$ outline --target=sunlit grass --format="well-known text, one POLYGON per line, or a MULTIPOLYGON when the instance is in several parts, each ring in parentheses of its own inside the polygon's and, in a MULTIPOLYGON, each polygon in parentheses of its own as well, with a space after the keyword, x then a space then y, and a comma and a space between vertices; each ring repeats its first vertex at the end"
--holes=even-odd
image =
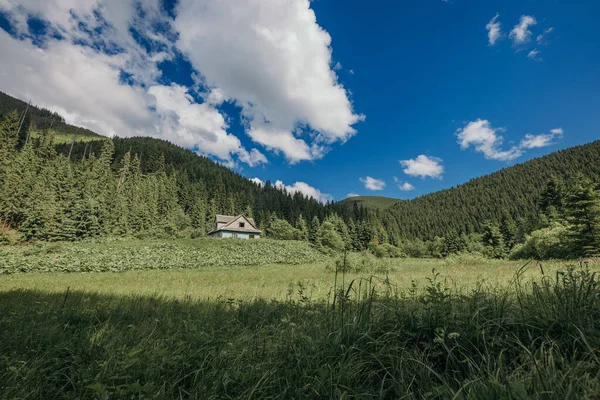
MULTIPOLYGON (((160 296, 177 298, 212 299, 268 299, 285 300, 291 290, 300 285, 307 287, 307 293, 312 299, 321 300, 328 296, 335 279, 335 258, 300 252, 295 253, 298 263, 298 253, 321 261, 296 265, 282 263, 269 265, 269 253, 259 252, 263 258, 247 258, 255 264, 262 259, 264 265, 244 265, 228 266, 222 259, 219 265, 211 266, 196 257, 193 249, 211 247, 211 253, 221 246, 226 253, 232 250, 228 246, 241 246, 237 251, 244 251, 243 246, 266 246, 261 248, 276 252, 271 243, 242 243, 238 241, 208 241, 178 240, 172 241, 125 241, 47 245, 51 248, 9 248, 18 252, 12 262, 25 264, 42 262, 49 266, 56 265, 67 254, 72 263, 92 262, 95 256, 106 268, 124 272, 93 272, 64 274, 59 272, 21 273, 0 276, 0 292, 16 289, 32 289, 50 292, 63 292, 67 289, 97 292, 102 294, 160 296), (142 264, 159 262, 161 269, 127 271, 127 265, 123 265, 124 258, 136 268, 142 264), (170 265, 180 266, 187 261, 201 265, 197 267, 169 269, 170 265), (140 258, 139 254, 146 254, 145 259, 140 258), (132 248, 143 249, 134 253, 132 248)), ((526 261, 489 260, 458 257, 444 260, 422 259, 380 259, 368 258, 369 268, 358 272, 348 272, 344 277, 347 283, 356 278, 372 275, 387 277, 396 290, 400 292, 410 290, 414 283, 419 287, 425 285, 434 268, 447 285, 459 290, 469 290, 483 283, 489 287, 503 287, 509 284, 515 273, 526 261)), ((550 274, 565 267, 565 262, 554 261, 541 264, 545 273, 550 274)), ((535 263, 530 263, 523 278, 529 279, 541 276, 541 268, 535 263)), ((598 264, 591 264, 592 269, 598 269, 598 264)))

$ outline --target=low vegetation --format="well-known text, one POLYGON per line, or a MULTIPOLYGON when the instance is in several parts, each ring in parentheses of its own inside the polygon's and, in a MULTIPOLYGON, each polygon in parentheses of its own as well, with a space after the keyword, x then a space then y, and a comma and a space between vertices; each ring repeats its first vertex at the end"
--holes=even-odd
POLYGON ((3 398, 426 398, 480 399, 485 398, 538 398, 542 399, 597 398, 600 394, 600 286, 596 275, 582 265, 526 281, 517 273, 510 288, 493 289, 480 285, 466 292, 451 288, 434 273, 422 290, 399 291, 385 279, 372 278, 342 283, 341 273, 327 301, 312 301, 302 285, 284 301, 197 300, 131 296, 111 296, 73 290, 52 294, 37 290, 0 292, 0 385, 3 398))
POLYGON ((280 264, 288 265, 309 264, 322 262, 328 258, 304 242, 269 240, 220 240, 204 238, 206 239, 152 240, 141 241, 135 240, 90 241, 77 243, 51 243, 39 242, 23 246, 0 246, 0 275, 24 272, 116 272, 163 269, 194 269, 227 267, 234 268, 242 268, 280 264))

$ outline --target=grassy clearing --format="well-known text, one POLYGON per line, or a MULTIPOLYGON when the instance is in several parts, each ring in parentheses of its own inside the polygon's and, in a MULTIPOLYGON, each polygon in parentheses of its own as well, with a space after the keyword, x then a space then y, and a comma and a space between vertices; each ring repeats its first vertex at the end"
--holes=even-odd
MULTIPOLYGON (((104 140, 106 138, 97 134, 93 134, 86 132, 82 131, 77 134, 76 138, 76 142, 87 142, 104 140)), ((71 144, 73 140, 73 134, 71 134, 59 131, 55 131, 54 142, 56 144, 71 144)), ((42 131, 33 130, 30 132, 31 138, 38 138, 42 137, 42 131)))
MULTIPOLYGON (((279 241, 189 240, 123 240, 109 242, 55 243, 24 246, 0 247, 0 268, 5 274, 0 277, 0 291, 9 291, 14 289, 41 290, 52 292, 64 292, 67 288, 103 294, 156 296, 201 299, 232 299, 250 300, 259 298, 281 300, 287 299, 290 293, 301 287, 312 300, 327 299, 335 280, 335 265, 339 258, 327 257, 301 242, 279 241)), ((368 255, 351 254, 348 258, 349 271, 345 276, 346 281, 372 275, 386 277, 398 292, 412 291, 413 281, 418 288, 424 287, 434 268, 447 285, 459 291, 469 290, 484 282, 490 288, 506 286, 524 262, 458 257, 444 260, 416 259, 377 259, 368 255)), ((563 262, 550 262, 543 265, 545 272, 551 273, 565 266, 563 262)), ((540 277, 539 266, 527 270, 525 278, 540 277)), ((600 267, 593 263, 592 268, 600 267)))
POLYGON ((538 279, 533 283, 494 290, 480 286, 466 294, 455 291, 434 276, 419 294, 398 294, 386 282, 361 280, 350 286, 339 286, 329 301, 310 301, 300 289, 288 301, 209 301, 164 299, 159 297, 114 296, 76 292, 50 294, 42 291, 13 291, 0 294, 0 396, 7 398, 385 398, 472 399, 495 398, 536 398, 543 399, 596 398, 600 396, 600 286, 595 275, 582 270, 572 270, 538 279))
POLYGON ((6 274, 0 275, 0 398, 95 398, 99 399, 126 398, 374 398, 479 399, 486 398, 539 399, 600 398, 600 284, 595 272, 600 268, 598 261, 570 269, 559 261, 539 265, 464 257, 442 260, 404 259, 380 259, 354 254, 347 259, 347 274, 335 273, 339 259, 327 257, 295 242, 203 240, 124 241, 0 247, 0 259, 6 274))

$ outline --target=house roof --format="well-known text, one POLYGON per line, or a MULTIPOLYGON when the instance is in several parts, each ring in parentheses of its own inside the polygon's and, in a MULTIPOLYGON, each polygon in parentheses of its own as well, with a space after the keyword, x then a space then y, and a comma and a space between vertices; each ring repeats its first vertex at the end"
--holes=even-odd
POLYGON ((262 233, 262 231, 257 228, 254 219, 246 217, 242 214, 237 216, 233 216, 217 215, 215 219, 217 224, 224 223, 225 225, 220 228, 216 229, 209 233, 209 234, 220 231, 246 232, 247 233, 262 233), (239 225, 237 222, 241 219, 247 221, 250 226, 239 227, 239 225))

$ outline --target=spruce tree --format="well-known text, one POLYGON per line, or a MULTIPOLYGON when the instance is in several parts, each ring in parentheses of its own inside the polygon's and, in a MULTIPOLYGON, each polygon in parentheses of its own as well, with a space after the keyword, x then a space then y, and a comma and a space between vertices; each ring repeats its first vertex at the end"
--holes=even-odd
POLYGON ((316 246, 320 246, 321 242, 321 225, 318 217, 314 216, 310 224, 308 237, 310 243, 316 246))
POLYGON ((570 191, 567 197, 566 204, 568 215, 568 220, 571 225, 569 233, 572 243, 572 251, 573 255, 578 257, 587 256, 594 256, 600 254, 600 192, 597 187, 580 177, 580 183, 576 184, 570 191))
POLYGON ((3 162, 8 161, 8 157, 16 151, 16 147, 18 143, 18 136, 19 116, 16 110, 7 115, 0 123, 0 159, 3 162))

